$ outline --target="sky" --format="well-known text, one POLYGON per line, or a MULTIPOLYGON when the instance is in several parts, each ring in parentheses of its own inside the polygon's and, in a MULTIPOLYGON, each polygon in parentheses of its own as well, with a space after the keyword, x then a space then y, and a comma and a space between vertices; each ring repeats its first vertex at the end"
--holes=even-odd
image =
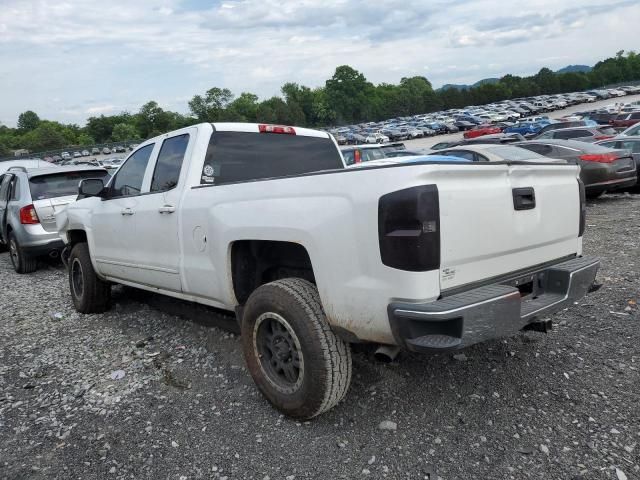
POLYGON ((228 88, 237 95, 244 91, 254 92, 262 99, 279 94, 281 84, 291 81, 313 87, 323 85, 339 65, 347 64, 361 71, 372 83, 398 83, 403 76, 423 75, 437 88, 446 83, 472 83, 485 77, 497 77, 510 73, 529 76, 545 66, 555 69, 571 64, 592 64, 621 50, 640 49, 636 30, 640 22, 640 0, 98 0, 0 0, 0 123, 14 127, 20 112, 33 109, 42 118, 83 125, 88 117, 125 111, 136 112, 146 101, 155 100, 164 108, 188 114, 188 100, 214 86, 228 88))

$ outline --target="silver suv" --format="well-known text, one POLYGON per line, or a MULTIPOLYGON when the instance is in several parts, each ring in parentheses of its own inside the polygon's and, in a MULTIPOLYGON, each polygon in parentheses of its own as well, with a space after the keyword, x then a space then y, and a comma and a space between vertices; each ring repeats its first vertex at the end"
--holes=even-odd
POLYGON ((55 214, 77 199, 79 181, 88 178, 102 178, 106 183, 110 176, 104 168, 74 166, 72 167, 56 167, 28 169, 24 167, 12 167, 0 175, 0 247, 8 247, 11 261, 17 273, 29 273, 35 271, 37 266, 37 257, 47 255, 57 258, 64 245, 57 232, 55 214))

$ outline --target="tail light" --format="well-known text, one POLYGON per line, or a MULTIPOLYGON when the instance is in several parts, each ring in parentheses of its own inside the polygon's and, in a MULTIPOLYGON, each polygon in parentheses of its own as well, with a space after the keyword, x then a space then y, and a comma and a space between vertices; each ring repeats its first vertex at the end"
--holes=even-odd
POLYGON ((361 154, 360 150, 356 150, 358 149, 354 150, 354 163, 361 163, 361 154))
POLYGON ((579 231, 579 237, 582 237, 584 233, 586 224, 586 196, 584 183, 578 178, 579 191, 580 205, 579 231))
POLYGON ((296 135, 296 132, 294 128, 289 126, 270 125, 266 124, 259 124, 259 133, 268 133, 283 134, 296 135))
POLYGON ((606 153, 602 154, 584 154, 579 157, 581 160, 589 162, 606 163, 612 163, 616 161, 619 157, 614 153, 606 153))
POLYGON ((601 135, 593 137, 595 138, 593 139, 597 140, 604 140, 608 139, 613 138, 613 135, 601 135))
POLYGON ((379 245, 383 264, 393 268, 409 271, 426 271, 439 269, 441 251, 440 236, 439 198, 437 185, 424 185, 393 192, 382 196, 379 201, 378 212, 379 245))
POLYGON ((21 224, 40 224, 35 208, 32 204, 24 207, 20 209, 19 213, 20 219, 21 224))

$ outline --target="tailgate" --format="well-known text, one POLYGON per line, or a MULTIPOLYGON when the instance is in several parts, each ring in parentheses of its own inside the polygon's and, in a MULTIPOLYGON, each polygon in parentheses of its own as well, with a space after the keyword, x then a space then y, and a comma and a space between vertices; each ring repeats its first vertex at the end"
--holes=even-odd
POLYGON ((56 232, 57 228, 55 214, 65 209, 67 205, 75 201, 77 197, 77 193, 75 195, 38 200, 34 200, 33 204, 43 229, 49 232, 56 232))
POLYGON ((579 248, 580 195, 577 178, 579 169, 576 165, 556 164, 557 165, 532 164, 528 165, 497 165, 481 169, 460 169, 453 175, 438 182, 441 222, 441 262, 440 275, 441 291, 538 265, 577 253, 579 248))

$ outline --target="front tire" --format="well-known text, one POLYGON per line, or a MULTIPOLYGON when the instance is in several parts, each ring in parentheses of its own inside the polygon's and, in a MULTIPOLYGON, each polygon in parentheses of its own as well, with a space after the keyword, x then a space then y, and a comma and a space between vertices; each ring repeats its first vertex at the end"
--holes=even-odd
POLYGON ((254 291, 246 303, 241 324, 243 352, 250 374, 261 392, 273 406, 288 416, 300 419, 310 419, 332 408, 344 398, 350 383, 352 371, 351 353, 349 346, 334 334, 330 328, 323 311, 317 289, 311 282, 296 278, 288 278, 263 285, 254 291))
POLYGON ((12 264, 15 271, 20 274, 33 273, 37 268, 37 258, 26 254, 18 242, 13 232, 8 235, 8 243, 10 258, 12 264))
POLYGON ((79 312, 84 314, 105 312, 110 307, 111 289, 110 284, 101 280, 97 275, 92 265, 87 243, 78 243, 72 248, 69 258, 68 269, 70 290, 75 309, 79 312))

